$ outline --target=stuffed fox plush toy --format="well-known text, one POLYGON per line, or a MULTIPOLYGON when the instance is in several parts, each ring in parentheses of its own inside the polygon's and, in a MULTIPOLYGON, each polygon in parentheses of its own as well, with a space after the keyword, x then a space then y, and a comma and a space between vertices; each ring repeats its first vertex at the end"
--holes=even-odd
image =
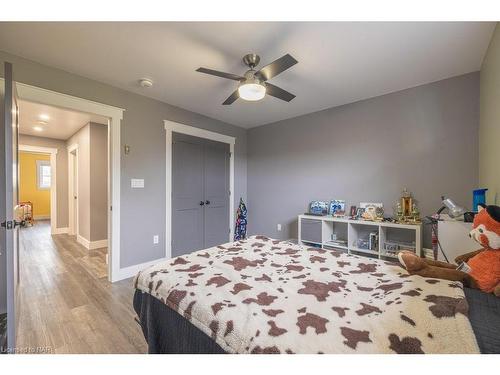
POLYGON ((468 235, 484 247, 476 251, 459 256, 454 260, 460 267, 447 263, 421 258, 414 253, 407 251, 403 251, 398 254, 398 258, 403 267, 411 274, 419 275, 424 277, 444 279, 455 281, 461 281, 466 286, 478 289, 488 293, 493 293, 500 298, 500 207, 491 205, 480 208, 479 213, 475 216, 472 230, 468 235))

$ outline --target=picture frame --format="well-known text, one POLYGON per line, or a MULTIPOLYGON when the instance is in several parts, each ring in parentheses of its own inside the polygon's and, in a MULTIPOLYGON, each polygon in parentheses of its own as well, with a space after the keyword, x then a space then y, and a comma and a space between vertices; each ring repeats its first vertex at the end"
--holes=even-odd
POLYGON ((328 203, 324 201, 311 201, 309 207, 309 213, 315 215, 319 215, 323 216, 328 214, 328 203))
POLYGON ((361 219, 363 214, 364 214, 365 210, 366 209, 362 207, 358 207, 356 211, 356 219, 361 219))
POLYGON ((329 210, 329 214, 336 217, 341 217, 345 216, 345 200, 332 200, 330 201, 329 210))

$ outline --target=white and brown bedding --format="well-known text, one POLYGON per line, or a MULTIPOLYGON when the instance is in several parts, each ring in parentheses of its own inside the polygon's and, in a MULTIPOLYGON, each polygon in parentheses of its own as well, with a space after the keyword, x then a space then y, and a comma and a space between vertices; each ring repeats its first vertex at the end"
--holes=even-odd
POLYGON ((397 264, 333 251, 304 247, 285 241, 273 240, 260 235, 248 239, 196 252, 155 265, 139 273, 135 281, 136 288, 152 295, 183 316, 215 341, 221 348, 230 353, 478 353, 479 349, 467 315, 468 307, 461 283, 411 276, 397 264))

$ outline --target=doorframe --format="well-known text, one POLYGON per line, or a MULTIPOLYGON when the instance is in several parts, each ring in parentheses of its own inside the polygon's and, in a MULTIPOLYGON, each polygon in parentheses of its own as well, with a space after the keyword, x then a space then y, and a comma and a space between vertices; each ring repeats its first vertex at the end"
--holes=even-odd
POLYGON ((108 281, 113 282, 129 277, 123 270, 120 265, 120 198, 121 176, 120 161, 121 163, 121 123, 125 109, 104 104, 42 88, 21 83, 16 81, 16 85, 19 99, 47 105, 100 115, 108 118, 108 225, 108 281))
POLYGON ((234 203, 234 148, 236 137, 229 136, 188 125, 168 120, 164 120, 164 126, 166 133, 166 224, 165 247, 165 258, 171 258, 172 232, 172 154, 173 150, 172 143, 172 133, 174 132, 229 144, 230 150, 229 171, 230 169, 229 188, 229 242, 233 241, 234 203))
POLYGON ((51 177, 50 196, 50 208, 51 234, 57 234, 65 232, 65 228, 57 228, 57 157, 58 149, 54 148, 38 146, 34 146, 22 144, 19 144, 19 151, 26 152, 46 154, 50 154, 51 177))
POLYGON ((78 152, 79 144, 73 144, 67 147, 68 159, 68 235, 75 235, 78 239, 79 233, 79 224, 78 215, 79 211, 78 188, 78 167, 76 169, 76 181, 74 180, 75 172, 74 167, 75 163, 78 166, 78 152), (74 209, 75 205, 74 198, 75 194, 77 196, 76 209, 76 213, 74 209), (73 157, 73 152, 75 153, 73 157))

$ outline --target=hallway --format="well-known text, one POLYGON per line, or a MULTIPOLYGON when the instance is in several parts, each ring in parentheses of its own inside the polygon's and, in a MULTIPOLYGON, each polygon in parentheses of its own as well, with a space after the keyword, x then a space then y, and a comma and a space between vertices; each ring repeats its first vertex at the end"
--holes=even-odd
POLYGON ((37 221, 33 227, 23 228, 20 234, 21 249, 20 254, 21 275, 20 294, 20 311, 17 344, 18 348, 31 347, 47 348, 46 352, 59 353, 145 353, 147 349, 145 341, 139 326, 134 320, 135 314, 132 307, 133 290, 131 278, 112 284, 107 279, 106 249, 88 250, 76 242, 75 237, 64 234, 51 236, 49 221, 37 221))

